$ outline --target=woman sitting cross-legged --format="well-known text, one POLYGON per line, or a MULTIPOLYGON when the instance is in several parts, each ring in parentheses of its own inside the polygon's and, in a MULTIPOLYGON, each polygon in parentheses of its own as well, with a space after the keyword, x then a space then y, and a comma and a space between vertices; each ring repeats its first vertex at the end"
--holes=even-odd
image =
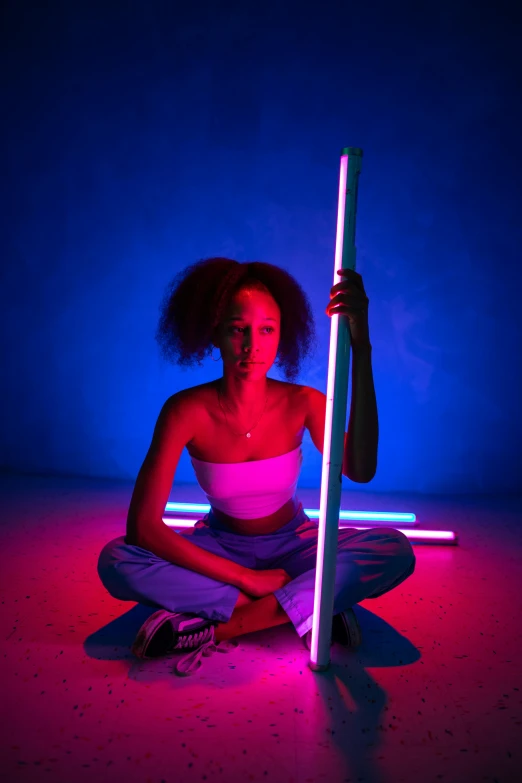
MULTIPOLYGON (((151 658, 182 650, 174 671, 188 675, 201 666, 201 656, 233 647, 237 636, 290 622, 309 649, 315 589, 318 524, 307 517, 295 493, 301 465, 301 442, 306 428, 319 452, 323 448, 326 396, 314 388, 294 383, 302 360, 310 353, 315 333, 310 303, 298 282, 283 269, 263 262, 243 263, 213 257, 188 267, 172 283, 164 300, 157 336, 165 356, 181 365, 193 365, 218 349, 223 366, 221 378, 178 392, 166 401, 159 416, 148 452, 138 475, 128 513, 126 536, 108 542, 100 554, 97 573, 111 596, 157 608, 139 630, 132 649, 139 658, 151 658), (161 521, 183 448, 190 454, 198 483, 206 494, 212 510, 190 530, 177 533, 161 521), (266 377, 273 363, 283 369, 287 383, 266 377)), ((360 631, 352 607, 364 599, 383 595, 414 573, 415 557, 407 537, 393 528, 375 528, 368 531, 339 530, 331 641, 354 647, 360 642, 360 631)), ((348 432, 345 436, 343 474, 356 483, 367 483, 374 477, 377 462, 378 426, 368 325, 368 301, 360 274, 341 269, 339 283, 332 287, 326 313, 348 318, 352 350, 352 392, 348 432)))

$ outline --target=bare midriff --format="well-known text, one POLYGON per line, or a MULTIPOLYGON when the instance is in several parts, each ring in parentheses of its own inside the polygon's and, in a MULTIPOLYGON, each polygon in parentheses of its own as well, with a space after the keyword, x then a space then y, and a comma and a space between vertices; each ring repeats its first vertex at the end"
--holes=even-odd
MULTIPOLYGON (((226 428, 218 405, 214 382, 194 388, 196 399, 199 397, 197 434, 187 446, 189 455, 205 462, 232 464, 273 458, 294 450, 301 444, 304 430, 304 407, 298 391, 303 387, 270 379, 271 402, 260 425, 254 429, 250 439, 236 437, 226 428)), ((275 532, 293 519, 301 506, 299 500, 294 496, 275 512, 267 516, 253 519, 238 519, 213 508, 215 518, 232 532, 247 536, 264 535, 275 532)))
POLYGON ((218 521, 230 529, 229 531, 247 536, 264 535, 275 532, 293 519, 297 513, 301 505, 297 498, 293 497, 276 512, 268 516, 250 520, 231 517, 216 509, 212 508, 212 512, 218 521))

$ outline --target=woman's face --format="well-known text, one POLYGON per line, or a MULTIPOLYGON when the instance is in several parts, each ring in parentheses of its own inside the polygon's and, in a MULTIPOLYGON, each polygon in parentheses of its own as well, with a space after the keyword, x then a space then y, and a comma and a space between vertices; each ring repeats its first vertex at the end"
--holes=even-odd
POLYGON ((252 288, 243 288, 234 295, 220 325, 218 345, 221 351, 224 367, 246 379, 253 380, 265 376, 276 359, 280 336, 280 309, 270 292, 252 288))

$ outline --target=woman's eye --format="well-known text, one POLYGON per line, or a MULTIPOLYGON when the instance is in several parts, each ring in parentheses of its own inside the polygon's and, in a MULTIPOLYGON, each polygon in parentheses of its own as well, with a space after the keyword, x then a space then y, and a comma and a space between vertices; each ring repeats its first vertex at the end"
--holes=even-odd
MULTIPOLYGON (((244 328, 240 327, 231 327, 231 332, 234 333, 237 331, 244 331, 244 328)), ((273 333, 274 329, 273 327, 265 327, 263 329, 273 333)))

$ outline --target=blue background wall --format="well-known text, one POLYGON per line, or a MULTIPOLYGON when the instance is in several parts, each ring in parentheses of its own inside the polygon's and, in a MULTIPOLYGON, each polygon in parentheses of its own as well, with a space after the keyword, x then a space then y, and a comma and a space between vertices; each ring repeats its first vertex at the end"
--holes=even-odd
MULTIPOLYGON (((299 379, 326 392, 329 320, 324 313, 332 278, 339 149, 345 145, 362 146, 365 154, 360 184, 357 234, 358 264, 368 291, 381 436, 378 472, 368 491, 471 492, 513 491, 518 488, 522 416, 520 410, 521 287, 520 16, 506 1, 478 7, 470 2, 396 3, 284 2, 58 2, 45 4, 8 2, 3 28, 4 142, 7 158, 3 215, 0 309, 2 362, 0 464, 14 470, 134 478, 143 459, 160 406, 175 391, 216 377, 216 364, 185 372, 161 362, 154 339, 159 303, 168 280, 189 263, 212 254, 280 264, 297 276, 310 296, 317 319, 319 348, 299 379)), ((301 486, 319 486, 321 457, 307 438, 301 486)), ((176 481, 194 481, 186 453, 176 473, 176 481)))

